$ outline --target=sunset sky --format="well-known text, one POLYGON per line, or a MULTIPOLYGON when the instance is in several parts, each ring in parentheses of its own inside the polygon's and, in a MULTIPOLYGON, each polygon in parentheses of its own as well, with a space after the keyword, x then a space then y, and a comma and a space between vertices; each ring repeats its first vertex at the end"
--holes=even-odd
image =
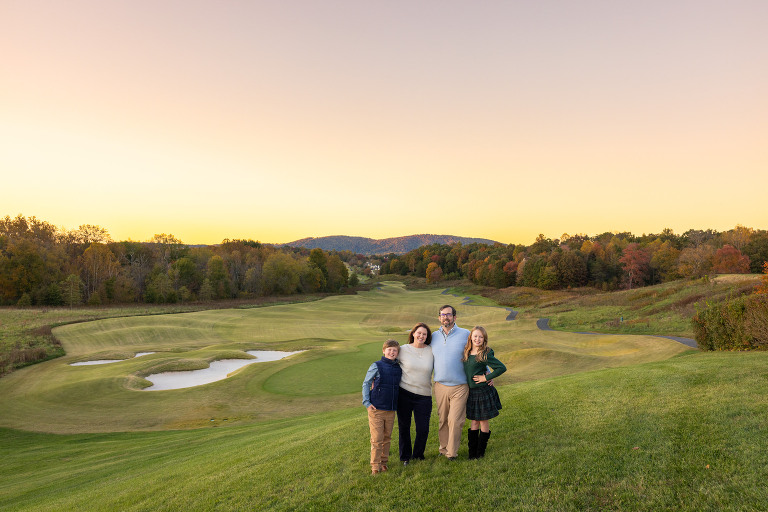
POLYGON ((526 1, 192 0, 0 0, 0 216, 33 216, 69 230, 90 223, 106 228, 115 240, 148 240, 156 233, 170 233, 189 244, 214 244, 233 237, 277 243, 310 236, 347 235, 380 238, 426 233, 490 238, 505 243, 532 244, 539 232, 552 239, 567 234, 630 231, 636 234, 711 228, 724 232, 738 224, 768 230, 768 0, 526 1))

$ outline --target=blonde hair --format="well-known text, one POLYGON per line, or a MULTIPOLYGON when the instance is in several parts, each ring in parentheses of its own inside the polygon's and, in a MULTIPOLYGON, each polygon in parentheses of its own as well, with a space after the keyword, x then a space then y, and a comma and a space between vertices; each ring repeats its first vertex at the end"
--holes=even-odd
POLYGON ((483 334, 484 341, 475 357, 478 362, 485 362, 487 358, 487 354, 490 349, 488 346, 488 335, 486 329, 481 326, 475 326, 470 332, 464 350, 462 361, 467 361, 472 350, 473 346, 471 338, 474 331, 479 331, 483 334))

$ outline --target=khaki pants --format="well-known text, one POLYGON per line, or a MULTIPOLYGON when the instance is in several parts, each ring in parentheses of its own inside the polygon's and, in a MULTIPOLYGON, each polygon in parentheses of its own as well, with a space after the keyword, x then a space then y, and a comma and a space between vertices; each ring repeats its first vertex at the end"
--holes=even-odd
POLYGON ((468 385, 446 386, 435 381, 434 388, 435 397, 438 410, 439 422, 438 436, 439 440, 439 452, 447 457, 456 457, 460 445, 462 432, 466 417, 466 404, 469 390, 468 385))
POLYGON ((372 410, 368 410, 368 415, 371 438, 371 468, 379 470, 381 466, 388 463, 392 433, 396 415, 396 411, 372 410))

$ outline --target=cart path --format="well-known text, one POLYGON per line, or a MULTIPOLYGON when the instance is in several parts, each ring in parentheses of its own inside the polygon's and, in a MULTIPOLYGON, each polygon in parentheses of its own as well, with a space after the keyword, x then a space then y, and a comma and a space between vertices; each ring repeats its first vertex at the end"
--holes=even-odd
MULTIPOLYGON (((502 308, 509 312, 506 318, 506 320, 510 321, 515 319, 519 312, 512 309, 513 308, 498 306, 495 307, 502 308)), ((494 306, 479 306, 479 305, 471 303, 472 299, 471 297, 466 296, 462 299, 463 301, 458 305, 465 306, 488 307, 494 307, 494 306)), ((455 297, 459 297, 459 295, 449 293, 447 288, 441 293, 444 295, 450 295, 455 297)))
MULTIPOLYGON (((697 343, 694 339, 676 336, 654 335, 648 335, 669 339, 678 342, 695 349, 699 348, 697 343)), ((549 318, 539 318, 536 323, 537 327, 541 330, 548 331, 555 331, 549 325, 549 318)), ((577 334, 604 335, 610 335, 606 333, 584 332, 577 332, 577 334)))
MULTIPOLYGON (((680 343, 692 348, 697 349, 699 348, 697 343, 694 339, 676 336, 654 335, 649 335, 652 336, 669 339, 680 343)), ((541 318, 536 321, 537 326, 540 330, 549 331, 555 331, 549 325, 549 318, 541 318)), ((510 321, 516 319, 518 312, 508 307, 502 307, 509 312, 506 320, 510 321)), ((479 306, 471 303, 472 299, 469 297, 465 296, 462 303, 459 305, 466 306, 479 306)), ((609 335, 606 333, 584 332, 574 332, 577 334, 602 335, 609 335)), ((449 293, 448 289, 446 289, 441 293, 445 295, 450 295, 455 297, 459 297, 459 295, 449 293)))

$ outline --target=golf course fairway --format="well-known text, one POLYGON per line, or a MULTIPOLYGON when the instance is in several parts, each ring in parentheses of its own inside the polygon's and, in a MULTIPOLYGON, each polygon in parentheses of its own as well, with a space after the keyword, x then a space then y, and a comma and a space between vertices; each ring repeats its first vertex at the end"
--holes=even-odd
POLYGON ((56 328, 53 333, 61 340, 67 356, 19 370, 0 380, 0 426, 37 432, 72 433, 182 429, 270 420, 359 405, 360 384, 369 364, 380 357, 380 346, 388 337, 407 344, 407 332, 417 321, 437 326, 437 309, 447 302, 456 306, 460 326, 484 325, 489 332, 490 346, 510 370, 497 384, 502 387, 512 383, 592 370, 663 360, 691 349, 678 343, 654 336, 589 335, 539 330, 531 317, 507 321, 508 311, 499 307, 462 305, 462 299, 433 290, 407 291, 401 283, 388 282, 376 289, 355 295, 335 296, 314 302, 249 309, 214 310, 181 314, 118 318, 72 324, 56 328), (305 351, 283 360, 246 366, 223 380, 189 388, 148 393, 140 390, 152 384, 142 377, 164 371, 201 369, 218 359, 251 358, 247 350, 305 351), (120 358, 125 361, 103 365, 71 366, 72 362, 120 358), (135 359, 137 352, 155 352, 135 359))
MULTIPOLYGON (((303 304, 103 320, 56 328, 67 356, 18 370, 0 382, 0 510, 29 511, 295 511, 473 510, 479 508, 522 511, 762 510, 768 501, 765 481, 768 464, 766 353, 716 353, 696 351, 671 340, 650 336, 589 335, 540 330, 524 312, 510 322, 505 308, 463 304, 463 299, 432 290, 407 291, 397 283, 385 283, 380 289, 303 304), (484 460, 468 461, 465 441, 455 462, 437 456, 437 415, 433 413, 426 459, 406 466, 392 464, 386 474, 370 476, 368 423, 360 401, 360 383, 369 364, 380 356, 381 342, 391 337, 405 343, 407 330, 419 320, 435 326, 438 308, 447 302, 457 306, 459 326, 487 326, 491 346, 510 370, 497 381, 503 409, 491 422, 492 437, 484 460), (201 368, 213 360, 244 357, 247 350, 305 351, 285 359, 246 366, 220 381, 184 389, 149 392, 142 376, 160 371, 201 368), (124 359, 111 365, 71 366, 73 361, 124 359), (138 352, 156 352, 132 358, 138 352)), ((390 461, 396 460, 397 444, 394 440, 390 461)))

